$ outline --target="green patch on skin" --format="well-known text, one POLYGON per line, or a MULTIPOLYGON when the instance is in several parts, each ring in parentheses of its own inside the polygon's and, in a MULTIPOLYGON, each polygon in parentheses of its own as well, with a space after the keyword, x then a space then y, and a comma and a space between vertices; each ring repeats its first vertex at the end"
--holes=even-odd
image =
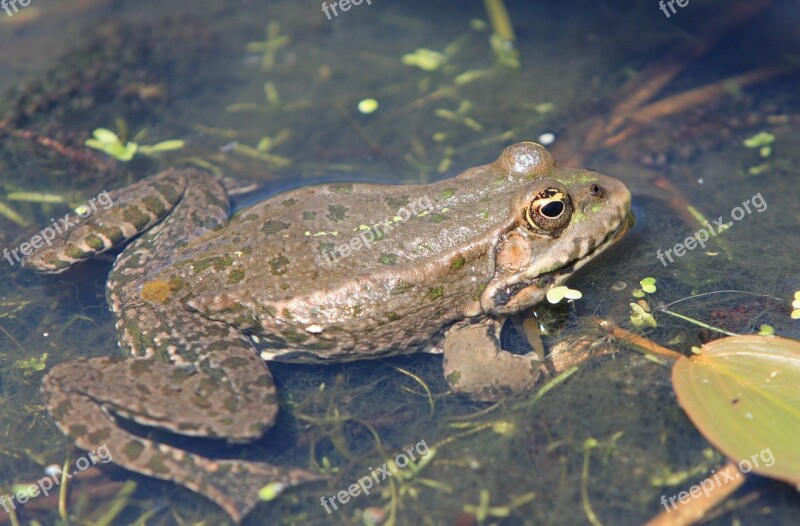
POLYGON ((390 294, 395 295, 405 294, 413 289, 415 285, 400 282, 390 290, 390 294))
POLYGON ((193 376, 194 372, 186 368, 175 368, 170 371, 169 375, 169 379, 177 383, 182 383, 186 381, 193 376))
POLYGON ((440 223, 446 219, 447 219, 446 216, 439 214, 434 213, 430 215, 430 217, 429 222, 437 224, 440 223))
POLYGON ((285 338, 287 342, 295 344, 301 344, 309 339, 309 335, 304 333, 299 333, 293 329, 286 329, 280 334, 285 338))
POLYGON ((55 408, 50 411, 52 415, 57 421, 61 421, 65 419, 65 418, 72 409, 73 406, 69 400, 65 400, 60 403, 55 408))
POLYGON ((236 284, 240 282, 244 279, 245 275, 245 269, 234 269, 229 272, 227 282, 229 284, 236 284))
POLYGON ((231 396, 225 398, 222 402, 224 408, 230 413, 234 413, 238 408, 238 404, 235 398, 231 396))
POLYGON ((488 220, 489 216, 489 214, 488 210, 482 210, 480 214, 481 219, 486 220, 488 220))
POLYGON ((294 206, 298 201, 296 199, 292 198, 282 201, 281 205, 288 207, 294 206))
POLYGON ((69 425, 68 433, 70 437, 77 438, 81 438, 88 434, 88 429, 86 426, 79 424, 69 425))
POLYGON ((284 308, 282 312, 282 314, 286 320, 292 320, 295 318, 294 317, 290 311, 289 312, 288 308, 284 308))
POLYGON ((318 245, 321 254, 322 254, 326 253, 331 254, 334 252, 336 247, 335 243, 329 242, 320 242, 318 245))
POLYGON ((228 206, 227 202, 221 199, 211 191, 205 191, 204 194, 205 200, 205 204, 211 207, 217 207, 227 211, 228 206))
POLYGON ((100 445, 104 442, 111 436, 111 429, 106 427, 98 430, 87 435, 88 440, 94 444, 100 445))
POLYGON ((479 300, 482 293, 486 287, 486 284, 482 283, 480 283, 477 288, 477 292, 472 296, 472 299, 476 301, 479 300))
POLYGON ((271 236, 289 228, 292 224, 277 220, 271 220, 266 221, 261 229, 266 235, 271 236))
POLYGON ((429 291, 428 295, 428 299, 434 301, 443 297, 444 295, 443 288, 444 287, 440 286, 434 288, 429 291))
POLYGON ((458 270, 462 268, 464 266, 465 262, 465 258, 461 255, 460 255, 455 258, 452 261, 450 266, 451 270, 458 270))
POLYGON ((342 205, 337 204, 333 205, 328 205, 328 214, 325 216, 329 219, 334 222, 338 222, 343 221, 346 217, 346 213, 348 209, 342 205))
POLYGON ((351 313, 353 317, 356 317, 360 315, 362 311, 362 308, 360 304, 356 304, 351 307, 351 313))
POLYGON ((69 267, 72 263, 65 261, 61 260, 54 254, 47 257, 44 261, 46 265, 55 270, 60 270, 69 267))
POLYGON ((270 259, 268 262, 270 269, 271 274, 276 275, 282 275, 287 272, 290 261, 285 255, 281 254, 280 256, 270 259))
POLYGON ((154 454, 148 462, 147 466, 153 473, 162 474, 166 474, 171 473, 169 469, 164 463, 161 454, 154 454))
POLYGON ((169 203, 173 205, 177 203, 181 196, 182 192, 177 189, 175 185, 169 183, 163 182, 155 182, 157 183, 152 183, 151 187, 164 197, 169 203))
POLYGON ((75 259, 83 259, 88 257, 88 254, 73 245, 69 245, 64 253, 69 257, 75 259))
POLYGON ((353 185, 350 183, 338 183, 334 184, 328 185, 328 189, 330 192, 342 194, 351 194, 353 190, 353 185))
POLYGON ((95 231, 99 234, 109 239, 112 244, 116 244, 124 239, 124 235, 122 229, 117 226, 96 226, 95 231))
POLYGON ((240 357, 229 357, 222 361, 220 365, 224 368, 229 369, 237 369, 248 365, 249 361, 244 358, 240 357))
POLYGON ((588 219, 588 215, 583 212, 575 210, 572 215, 571 222, 573 224, 578 224, 583 222, 587 220, 588 219))
POLYGON ((405 206, 409 203, 410 199, 408 195, 401 195, 403 196, 391 197, 386 197, 385 200, 388 205, 395 210, 399 209, 405 206))
POLYGON ((135 377, 141 376, 143 374, 147 373, 151 370, 152 364, 152 360, 132 360, 128 368, 130 373, 135 377))
POLYGON ((452 197, 455 195, 456 189, 454 188, 445 188, 438 196, 442 199, 447 199, 452 197))
POLYGON ((397 255, 395 254, 388 254, 384 253, 379 257, 379 261, 381 264, 388 265, 395 265, 397 261, 397 255))
POLYGON ((195 431, 200 429, 201 425, 193 423, 186 422, 182 422, 177 425, 177 429, 181 431, 195 431))
POLYGON ((179 276, 173 276, 169 281, 173 293, 177 292, 183 289, 187 284, 183 278, 179 276))
POLYGON ((215 270, 220 271, 224 270, 224 268, 229 267, 233 264, 233 258, 230 256, 223 256, 225 257, 218 258, 214 261, 213 266, 215 270))
POLYGON ((560 179, 556 177, 554 179, 559 182, 563 184, 568 186, 575 183, 579 183, 596 182, 596 174, 591 172, 587 172, 580 175, 572 174, 567 178, 562 178, 560 179))
POLYGON ((166 208, 163 203, 160 199, 154 196, 147 196, 142 199, 145 209, 157 217, 163 216, 166 211, 166 208))
POLYGON ((316 212, 308 211, 303 211, 302 216, 303 219, 309 221, 314 220, 316 217, 316 212))
POLYGON ((144 445, 137 441, 128 441, 122 449, 123 455, 129 460, 134 461, 139 458, 141 454, 145 449, 144 445))
POLYGON ((199 408, 207 410, 213 406, 206 398, 198 396, 194 396, 191 400, 192 404, 199 408))
POLYGON ((387 314, 387 320, 390 321, 395 321, 400 319, 400 315, 393 311, 389 311, 387 314))
POLYGON ((211 267, 214 262, 218 258, 205 258, 192 263, 192 269, 195 274, 199 273, 211 267))
POLYGON ((96 251, 100 251, 106 248, 105 244, 102 238, 95 234, 89 234, 83 241, 91 248, 96 251))
POLYGON ((455 371, 451 373, 446 377, 447 382, 451 385, 458 385, 460 378, 460 374, 462 374, 458 371, 455 371))
POLYGON ((277 314, 277 312, 275 308, 271 306, 265 306, 263 309, 269 316, 275 318, 277 314))
POLYGON ((144 213, 138 206, 127 206, 122 211, 122 216, 125 221, 131 224, 139 231, 143 231, 149 223, 151 219, 149 215, 144 213))

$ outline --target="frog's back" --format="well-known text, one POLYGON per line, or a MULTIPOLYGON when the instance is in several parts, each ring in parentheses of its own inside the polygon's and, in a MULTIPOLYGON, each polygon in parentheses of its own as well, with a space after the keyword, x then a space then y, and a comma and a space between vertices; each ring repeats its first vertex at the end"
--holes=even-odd
POLYGON ((511 196, 524 184, 522 180, 499 176, 489 165, 471 170, 451 179, 428 185, 400 186, 361 184, 332 184, 303 187, 277 196, 239 213, 223 228, 190 242, 176 257, 177 263, 170 272, 189 287, 183 300, 194 310, 275 341, 275 347, 292 346, 292 338, 305 347, 314 347, 308 336, 335 353, 346 349, 356 357, 385 348, 375 330, 389 331, 384 339, 405 346, 411 353, 451 320, 463 317, 464 304, 479 294, 479 286, 491 272, 485 257, 491 249, 489 240, 495 238, 508 216, 511 196), (369 331, 373 336, 362 343, 372 349, 361 349, 356 340, 369 331), (335 345, 323 341, 328 334, 338 332, 335 345), (414 330, 408 330, 410 318, 416 320, 414 330))

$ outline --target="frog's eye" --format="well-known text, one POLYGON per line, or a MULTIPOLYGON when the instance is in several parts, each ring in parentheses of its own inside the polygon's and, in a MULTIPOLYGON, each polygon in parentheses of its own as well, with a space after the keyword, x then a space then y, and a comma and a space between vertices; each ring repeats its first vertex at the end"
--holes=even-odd
POLYGON ((530 204, 525 211, 525 215, 529 228, 534 231, 539 230, 547 232, 555 231, 565 226, 570 219, 573 208, 571 199, 567 193, 555 188, 546 188, 535 195, 530 204))

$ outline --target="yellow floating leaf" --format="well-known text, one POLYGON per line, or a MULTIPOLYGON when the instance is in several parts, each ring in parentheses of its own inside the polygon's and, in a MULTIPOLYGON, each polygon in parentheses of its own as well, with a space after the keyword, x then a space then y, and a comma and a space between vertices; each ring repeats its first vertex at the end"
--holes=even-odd
POLYGON ((797 447, 797 438, 800 432, 800 342, 773 336, 745 335, 724 338, 710 342, 702 347, 700 354, 678 360, 672 370, 672 380, 678 401, 693 423, 708 440, 728 457, 738 463, 743 471, 751 470, 762 475, 796 484, 800 483, 800 451, 797 447))

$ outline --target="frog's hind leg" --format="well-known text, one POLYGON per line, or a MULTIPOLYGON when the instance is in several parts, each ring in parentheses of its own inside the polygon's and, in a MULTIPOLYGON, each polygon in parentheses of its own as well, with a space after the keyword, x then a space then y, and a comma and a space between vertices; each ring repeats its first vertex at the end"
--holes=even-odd
MULTIPOLYGON (((181 201, 188 183, 193 178, 208 176, 196 170, 171 170, 166 170, 126 187, 110 192, 102 192, 92 198, 76 212, 70 212, 62 218, 54 219, 52 223, 41 231, 42 246, 24 258, 23 265, 35 271, 49 273, 60 273, 73 265, 119 245, 147 230, 160 221, 181 201)), ((223 213, 227 217, 227 207, 223 213)))
POLYGON ((197 172, 189 179, 176 207, 170 212, 170 218, 141 235, 118 257, 108 281, 108 300, 118 319, 119 342, 134 358, 98 358, 55 366, 43 380, 43 392, 49 412, 79 447, 90 449, 106 445, 115 464, 139 473, 177 482, 215 501, 238 522, 258 501, 258 490, 271 483, 274 490, 323 477, 317 474, 291 468, 237 460, 213 460, 125 429, 118 420, 125 418, 146 426, 162 428, 180 435, 224 438, 230 442, 244 442, 258 438, 273 424, 278 409, 276 391, 269 370, 258 356, 249 339, 230 326, 207 319, 185 308, 178 293, 154 299, 143 293, 145 284, 165 268, 171 268, 176 251, 188 240, 221 224, 227 218, 227 197, 223 188, 210 175, 197 172))
MULTIPOLYGON (((211 459, 182 449, 133 434, 119 425, 117 419, 122 415, 143 424, 171 428, 181 434, 221 435, 228 432, 226 418, 240 411, 247 417, 258 411, 258 407, 238 407, 209 376, 152 360, 127 360, 116 358, 101 357, 58 365, 48 374, 43 387, 47 407, 63 431, 74 439, 77 446, 93 452, 93 458, 105 450, 106 454, 100 457, 103 462, 113 462, 128 469, 150 476, 179 483, 215 502, 238 523, 259 502, 258 491, 269 483, 275 492, 305 482, 322 479, 321 475, 298 469, 242 460, 223 460, 211 459), (130 396, 132 392, 140 399, 136 408, 131 407, 130 396), (210 395, 221 395, 222 399, 217 401, 210 395)), ((253 428, 243 434, 256 434, 261 430, 255 421, 253 428)), ((263 412, 270 413, 271 406, 267 406, 263 412)))

